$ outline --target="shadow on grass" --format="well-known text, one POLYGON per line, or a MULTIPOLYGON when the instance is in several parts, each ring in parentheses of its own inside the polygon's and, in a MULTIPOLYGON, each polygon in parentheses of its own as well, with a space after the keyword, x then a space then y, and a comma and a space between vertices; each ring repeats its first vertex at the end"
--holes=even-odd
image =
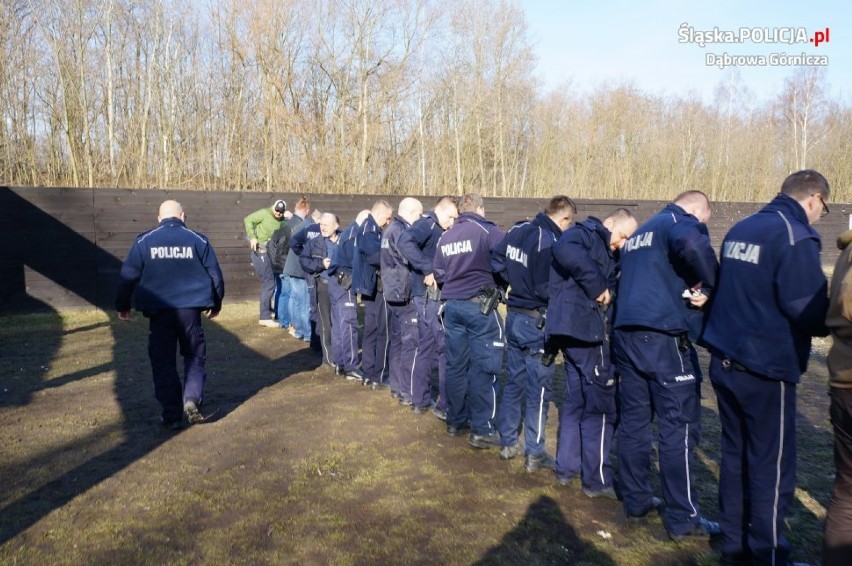
POLYGON ((586 564, 603 566, 616 564, 611 557, 578 537, 575 531, 567 522, 556 501, 546 496, 542 496, 529 506, 525 515, 518 525, 503 536, 499 545, 488 550, 484 556, 474 563, 479 566, 527 564, 568 565, 586 564))
MULTIPOLYGON (((158 427, 159 408, 154 400, 147 351, 147 323, 119 324, 113 314, 110 322, 98 323, 66 331, 61 316, 50 306, 26 294, 25 269, 33 270, 93 304, 110 310, 112 298, 98 296, 96 284, 78 276, 69 276, 67 262, 57 261, 56 246, 59 241, 68 257, 96 264, 98 275, 115 285, 122 261, 5 187, 0 187, 0 210, 4 212, 5 230, 14 232, 27 246, 5 247, 2 264, 8 269, 0 285, 0 297, 10 312, 44 313, 12 334, 2 350, 11 367, 23 365, 40 369, 11 376, 10 393, 1 399, 2 405, 21 407, 31 405, 37 392, 81 381, 115 368, 114 393, 122 415, 120 422, 94 428, 61 445, 40 452, 25 462, 0 463, 1 476, 24 486, 24 494, 0 507, 0 545, 4 544, 53 511, 147 455, 176 435, 158 427), (114 345, 111 363, 69 373, 48 381, 48 367, 57 359, 63 335, 100 329, 109 326, 114 345), (51 466, 57 471, 44 474, 44 466, 51 466)), ((215 367, 220 361, 208 363, 208 374, 221 374, 206 386, 204 412, 212 413, 219 420, 262 390, 296 373, 316 367, 316 359, 309 351, 299 350, 277 359, 257 352, 243 344, 240 339, 212 320, 203 323, 208 342, 209 359, 222 356, 222 367, 215 367)), ((97 422, 103 399, 83 399, 80 410, 86 420, 97 422)), ((49 400, 37 410, 45 411, 45 419, 57 419, 49 400)), ((79 417, 67 416, 68 428, 80 427, 79 417)), ((150 228, 155 226, 156 209, 151 211, 150 228)))

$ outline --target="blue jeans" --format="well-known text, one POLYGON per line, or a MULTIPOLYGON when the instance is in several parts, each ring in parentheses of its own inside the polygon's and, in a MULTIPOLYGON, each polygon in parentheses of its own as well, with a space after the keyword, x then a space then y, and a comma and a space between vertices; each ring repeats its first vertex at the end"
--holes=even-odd
POLYGON ((282 274, 278 274, 276 292, 275 302, 278 320, 281 327, 286 328, 290 326, 290 319, 289 302, 291 290, 291 286, 290 277, 282 274))
POLYGON ((295 329, 296 336, 304 340, 309 341, 311 336, 311 329, 309 317, 309 298, 307 284, 305 278, 290 277, 291 286, 290 291, 290 320, 295 329))

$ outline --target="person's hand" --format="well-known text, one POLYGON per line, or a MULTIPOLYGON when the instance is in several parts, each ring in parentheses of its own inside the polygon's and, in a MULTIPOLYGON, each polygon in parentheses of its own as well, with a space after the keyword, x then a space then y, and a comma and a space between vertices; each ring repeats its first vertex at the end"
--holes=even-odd
POLYGON ((603 305, 608 305, 611 301, 611 295, 609 289, 605 289, 596 299, 596 302, 603 305))
POLYGON ((331 263, 331 262, 330 258, 324 258, 322 262, 323 267, 326 269, 328 269, 331 263))
POLYGON ((689 301, 691 305, 697 308, 701 308, 706 304, 710 297, 702 292, 698 292, 700 293, 691 294, 689 301))
POLYGON ((125 311, 118 311, 118 318, 123 321, 127 322, 131 320, 132 318, 130 309, 125 311))
POLYGON ((252 238, 250 241, 250 246, 252 251, 257 251, 258 241, 256 238, 252 238))
POLYGON ((205 314, 208 319, 212 319, 216 317, 219 314, 220 310, 214 309, 206 309, 205 314))
POLYGON ((435 281, 434 274, 430 273, 424 277, 424 282, 425 286, 430 287, 436 283, 435 281))
POLYGON ((286 220, 288 220, 292 218, 293 217, 293 213, 290 211, 288 210, 284 212, 283 217, 286 220))

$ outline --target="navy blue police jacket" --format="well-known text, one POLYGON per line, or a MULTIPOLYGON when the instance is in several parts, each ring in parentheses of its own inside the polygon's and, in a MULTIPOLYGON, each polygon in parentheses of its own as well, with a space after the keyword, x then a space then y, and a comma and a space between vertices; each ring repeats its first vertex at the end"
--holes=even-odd
POLYGON ((618 284, 613 328, 640 327, 674 335, 687 335, 692 342, 697 342, 701 332, 703 311, 690 306, 687 300, 682 297, 684 290, 699 285, 709 294, 715 286, 719 263, 712 247, 706 225, 674 203, 670 203, 654 216, 642 224, 621 250, 621 271, 618 284))
POLYGON ((397 241, 397 248, 406 259, 412 272, 411 283, 411 296, 426 296, 426 287, 423 281, 424 277, 434 271, 433 264, 438 240, 444 231, 434 213, 430 211, 417 220, 410 228, 402 233, 397 241))
POLYGON ((368 297, 376 294, 377 282, 381 265, 381 246, 382 230, 370 213, 358 230, 355 240, 355 252, 353 256, 353 279, 352 288, 357 292, 368 297))
POLYGON ((399 238, 411 225, 399 215, 395 215, 389 226, 383 230, 380 256, 382 284, 385 298, 388 302, 401 303, 408 302, 411 297, 411 276, 407 260, 400 252, 397 245, 399 238))
POLYGON ((533 310, 546 309, 548 302, 548 282, 551 260, 552 247, 563 232, 545 213, 539 213, 532 221, 522 221, 515 224, 505 235, 492 252, 492 271, 510 286, 507 302, 507 306, 533 310))
POLYGON ((117 291, 116 310, 121 312, 130 310, 132 296, 135 289, 135 303, 137 311, 148 312, 178 308, 195 308, 220 310, 224 293, 224 279, 214 250, 205 236, 187 228, 180 219, 172 217, 163 220, 156 229, 138 235, 120 270, 120 279, 117 291))
POLYGON ((321 234, 306 241, 299 256, 300 265, 307 275, 328 279, 331 272, 331 265, 326 269, 322 261, 326 258, 331 259, 335 254, 338 243, 334 242, 331 238, 327 238, 321 234))
POLYGON ((333 258, 330 270, 332 274, 341 271, 348 275, 352 275, 353 263, 353 259, 355 251, 355 238, 359 228, 358 223, 354 221, 342 231, 338 240, 338 246, 333 258))
POLYGON ((441 235, 437 244, 437 249, 433 263, 434 273, 437 282, 442 285, 442 299, 469 299, 477 296, 482 286, 495 287, 495 282, 491 267, 491 252, 505 235, 494 223, 473 212, 466 212, 461 214, 455 224, 441 235))
POLYGON ((710 307, 703 339, 711 350, 728 358, 754 372, 772 379, 796 383, 806 369, 813 335, 824 336, 829 332, 824 323, 828 306, 827 283, 822 271, 820 259, 821 242, 819 234, 809 225, 805 211, 799 203, 787 195, 781 194, 755 214, 742 220, 730 229, 723 242, 719 282, 710 307))
POLYGON ((605 318, 609 309, 597 303, 596 299, 606 290, 615 293, 617 280, 617 258, 610 246, 611 233, 596 217, 591 217, 574 225, 561 236, 552 249, 553 260, 549 276, 549 293, 550 299, 545 331, 547 335, 564 335, 584 342, 599 343, 604 341, 607 331, 605 318))

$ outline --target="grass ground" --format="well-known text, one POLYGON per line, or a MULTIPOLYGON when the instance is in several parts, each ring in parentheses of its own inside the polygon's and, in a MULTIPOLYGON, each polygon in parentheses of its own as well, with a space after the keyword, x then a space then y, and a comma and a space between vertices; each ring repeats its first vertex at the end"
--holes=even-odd
MULTIPOLYGON (((254 305, 227 305, 220 317, 206 324, 209 374, 204 411, 212 414, 207 422, 173 434, 160 429, 147 360, 145 319, 124 323, 101 311, 32 314, 0 317, 0 564, 260 564, 655 564, 716 564, 717 558, 706 543, 670 543, 658 518, 639 526, 627 525, 618 502, 589 500, 576 488, 559 487, 548 473, 526 474, 522 460, 501 461, 495 452, 470 449, 464 437, 450 438, 433 415, 414 416, 387 395, 344 381, 318 365, 319 357, 283 332, 258 326, 254 305)), ((789 517, 795 560, 819 563, 822 521, 832 482, 831 431, 827 416, 826 373, 821 342, 799 391, 799 464, 797 496, 789 517)), ((711 386, 704 384, 703 437, 696 470, 703 513, 716 517, 719 426, 711 386)), ((555 447, 557 411, 552 407, 547 445, 555 447)))

